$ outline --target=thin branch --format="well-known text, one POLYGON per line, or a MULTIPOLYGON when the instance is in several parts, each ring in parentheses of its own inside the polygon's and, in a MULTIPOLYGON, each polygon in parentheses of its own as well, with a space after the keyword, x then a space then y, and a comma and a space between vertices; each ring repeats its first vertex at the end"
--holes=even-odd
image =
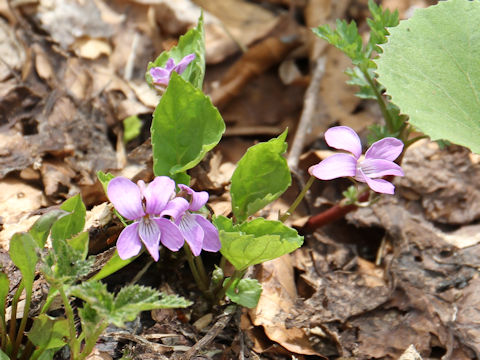
POLYGON ((290 169, 294 172, 297 170, 299 158, 303 150, 305 143, 305 137, 311 130, 311 124, 317 102, 318 93, 320 88, 320 83, 325 71, 326 56, 324 56, 315 61, 312 79, 306 91, 304 101, 303 109, 287 160, 290 169))

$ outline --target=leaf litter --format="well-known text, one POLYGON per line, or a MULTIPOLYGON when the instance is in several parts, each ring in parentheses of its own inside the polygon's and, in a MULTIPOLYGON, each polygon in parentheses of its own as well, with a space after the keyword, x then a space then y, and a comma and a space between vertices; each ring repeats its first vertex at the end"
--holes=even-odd
MULTIPOLYGON (((207 88, 227 121, 227 136, 215 151, 192 173, 195 181, 213 194, 212 206, 218 216, 230 213, 225 191, 234 166, 247 146, 280 134, 286 126, 290 129, 289 141, 293 138, 312 70, 309 66, 319 55, 327 58, 309 134, 305 134, 304 152, 325 148, 321 135, 330 126, 338 124, 354 127, 360 133, 380 115, 368 102, 354 97, 355 89, 344 84, 343 71, 349 64, 338 52, 308 34, 309 27, 347 17, 365 23, 366 1, 304 0, 294 4, 283 1, 225 1, 219 9, 207 1, 157 2, 135 0, 111 1, 41 1, 35 2, 12 2, 9 7, 0 6, 2 60, 0 64, 0 183, 2 202, 0 237, 2 265, 14 276, 14 268, 3 260, 11 233, 28 229, 37 216, 79 191, 91 210, 88 225, 93 253, 101 253, 113 245, 122 227, 110 219, 103 203, 106 199, 94 175, 98 169, 135 179, 151 180, 151 149, 148 145, 148 127, 157 98, 144 82, 145 65, 195 22, 200 6, 206 11, 207 53, 207 88), (145 122, 140 137, 126 145, 122 143, 122 120, 136 114, 145 122)), ((122 352, 129 352, 135 359, 180 358, 217 324, 223 325, 199 350, 204 358, 246 358, 395 359, 472 359, 480 357, 480 316, 478 303, 480 240, 478 236, 479 160, 457 145, 440 150, 436 144, 425 142, 409 149, 403 163, 406 176, 396 180, 397 196, 383 199, 369 209, 361 209, 308 235, 304 246, 289 256, 257 266, 255 275, 265 289, 257 308, 231 314, 207 313, 201 302, 193 308, 143 317, 122 336, 119 329, 109 329, 90 358, 120 358, 122 352)), ((191 295, 197 291, 186 278, 183 269, 160 276, 150 268, 140 282, 191 295)), ((328 201, 336 201, 345 183, 340 180, 314 186, 308 206, 301 208, 297 217, 318 213, 328 201), (317 207, 314 197, 323 199, 317 207)), ((430 2, 407 0, 384 1, 384 6, 401 9, 401 16, 407 16, 413 6, 424 7, 430 2)), ((128 268, 129 274, 141 271, 147 259, 141 258, 128 268)), ((125 273, 108 279, 113 287, 125 284, 125 273)), ((271 207, 265 216, 275 216, 278 209, 271 207)), ((299 169, 305 171, 308 167, 301 158, 299 169)), ((170 264, 179 260, 166 258, 170 264)))

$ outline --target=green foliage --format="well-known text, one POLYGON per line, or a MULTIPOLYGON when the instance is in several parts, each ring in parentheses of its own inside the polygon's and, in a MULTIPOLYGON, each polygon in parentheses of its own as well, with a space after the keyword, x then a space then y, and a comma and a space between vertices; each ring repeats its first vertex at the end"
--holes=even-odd
POLYGON ((124 260, 120 258, 116 250, 112 256, 97 274, 96 274, 88 281, 95 281, 103 279, 121 269, 129 264, 135 260, 140 254, 131 258, 124 260))
POLYGON ((124 130, 123 135, 123 142, 126 143, 134 139, 140 135, 143 124, 139 117, 135 115, 131 116, 130 116, 123 120, 123 126, 124 130))
POLYGON ((102 185, 104 191, 106 195, 107 193, 108 183, 115 177, 113 174, 109 173, 103 173, 102 171, 98 171, 97 173, 97 177, 102 185))
POLYGON ((279 197, 291 185, 291 178, 290 171, 285 158, 281 155, 285 153, 288 144, 285 141, 287 134, 287 129, 280 136, 269 141, 257 144, 249 148, 243 157, 238 163, 231 180, 231 185, 232 209, 237 221, 242 222, 248 217, 279 197))
POLYGON ((231 219, 221 216, 214 219, 214 224, 219 230, 220 239, 222 244, 221 253, 237 270, 245 270, 247 267, 277 258, 298 248, 303 244, 303 237, 298 235, 297 231, 289 227, 278 221, 272 221, 259 218, 237 225, 233 225, 231 219))
POLYGON ((52 227, 51 232, 51 236, 53 241, 60 239, 69 239, 83 230, 85 222, 86 210, 85 206, 82 201, 80 194, 77 195, 65 201, 59 208, 70 213, 60 218, 56 221, 52 227))
POLYGON ((392 97, 392 101, 399 106, 402 112, 409 115, 410 123, 434 139, 445 139, 470 148, 473 152, 480 153, 480 67, 478 61, 480 57, 480 1, 451 0, 439 2, 436 6, 416 11, 410 19, 401 22, 399 26, 389 30, 391 34, 388 41, 383 47, 384 52, 377 61, 379 79, 387 89, 387 93, 392 97))
POLYGON ((43 248, 50 232, 52 226, 59 218, 68 214, 66 210, 56 209, 58 210, 53 210, 41 216, 33 225, 30 229, 29 233, 33 238, 37 244, 40 249, 43 248))
POLYGON ((187 55, 191 54, 195 54, 195 58, 181 75, 182 78, 190 83, 195 87, 199 89, 202 89, 205 70, 205 51, 204 38, 203 15, 201 15, 199 19, 197 27, 188 31, 185 35, 181 36, 178 42, 178 45, 167 51, 160 54, 154 62, 149 62, 147 68, 146 79, 149 84, 152 85, 152 79, 149 73, 150 68, 155 67, 165 67, 166 63, 169 58, 173 58, 176 64, 187 55))
POLYGON ((163 308, 171 308, 186 307, 192 304, 191 302, 175 295, 164 295, 151 288, 135 285, 126 286, 115 296, 107 291, 106 285, 99 282, 85 282, 71 289, 71 294, 85 301, 89 304, 89 308, 83 312, 82 317, 95 320, 97 316, 104 321, 122 327, 125 322, 134 320, 138 313, 142 311, 163 308), (93 309, 97 314, 93 314, 93 309))
POLYGON ((32 327, 28 333, 28 337, 32 343, 43 350, 50 349, 57 349, 62 347, 67 343, 63 340, 68 336, 69 332, 68 323, 66 319, 52 318, 45 314, 41 314, 35 319, 32 327))
POLYGON ((372 0, 369 0, 368 5, 372 18, 367 19, 367 23, 370 29, 370 35, 369 40, 364 47, 362 43, 362 38, 359 33, 355 22, 348 23, 343 20, 337 20, 335 31, 328 25, 320 26, 312 30, 316 35, 332 44, 346 54, 352 61, 355 66, 345 72, 350 78, 346 83, 359 86, 359 91, 356 95, 361 98, 366 99, 373 99, 378 102, 383 116, 385 120, 385 126, 376 126, 372 129, 373 135, 370 140, 373 142, 387 136, 400 137, 405 125, 405 117, 401 117, 397 109, 384 100, 381 94, 384 90, 383 86, 377 81, 375 72, 376 66, 372 60, 382 51, 380 45, 386 43, 388 32, 386 28, 398 25, 398 11, 392 13, 388 10, 383 11, 381 7, 372 0))
MULTIPOLYGON (((242 306, 249 308, 253 308, 257 305, 262 291, 262 287, 258 280, 254 279, 247 279, 236 279, 229 287, 226 292, 226 295, 234 302, 242 306)), ((229 278, 226 278, 224 284, 227 283, 229 278)))
POLYGON ((36 265, 38 261, 37 250, 37 246, 35 241, 31 235, 27 233, 15 233, 10 242, 9 253, 11 260, 19 269, 22 275, 22 279, 28 298, 32 290, 32 286, 34 279, 36 265))
POLYGON ((209 151, 219 142, 225 129, 225 125, 219 112, 212 104, 210 98, 204 94, 177 74, 173 73, 168 87, 154 113, 151 131, 151 138, 153 150, 154 172, 156 176, 166 175, 173 178, 178 182, 189 184, 189 179, 185 172, 198 164, 205 155, 209 151))
POLYGON ((9 280, 6 274, 2 272, 0 272, 0 335, 0 342, 3 335, 4 337, 6 326, 5 312, 6 308, 6 301, 9 291, 9 284, 10 286, 9 280))

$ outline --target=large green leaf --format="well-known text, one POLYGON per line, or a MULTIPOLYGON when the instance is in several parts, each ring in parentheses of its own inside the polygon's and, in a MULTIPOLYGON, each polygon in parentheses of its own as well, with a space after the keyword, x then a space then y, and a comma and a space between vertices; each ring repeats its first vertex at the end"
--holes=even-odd
POLYGON ((219 234, 222 246, 220 251, 225 258, 238 270, 244 270, 250 266, 274 259, 283 255, 291 252, 300 247, 303 243, 303 237, 298 235, 296 230, 285 225, 278 221, 272 221, 259 218, 249 222, 245 222, 239 225, 232 225, 231 220, 220 216, 214 219, 214 224, 219 230, 219 234))
MULTIPOLYGON (((167 51, 160 54, 154 62, 150 62, 147 67, 148 70, 152 67, 165 67, 166 63, 169 58, 173 58, 176 64, 186 56, 190 54, 195 54, 195 58, 181 75, 182 78, 194 85, 197 89, 202 89, 203 81, 205 70, 205 48, 204 39, 203 14, 199 19, 197 27, 189 30, 185 35, 181 36, 178 42, 178 45, 167 51)), ((147 70, 146 77, 148 83, 152 84, 152 78, 147 70)))
POLYGON ((51 236, 54 241, 60 239, 65 240, 69 239, 83 230, 85 222, 86 210, 85 206, 82 201, 80 193, 65 201, 60 207, 60 209, 71 213, 62 217, 56 221, 52 227, 51 236))
POLYGON ((410 122, 433 139, 444 139, 468 147, 475 152, 480 153, 480 1, 451 0, 440 2, 434 6, 416 11, 410 19, 400 22, 399 26, 389 29, 390 35, 387 43, 382 46, 384 52, 377 61, 379 80, 386 88, 394 103, 398 105, 402 112, 410 116, 410 122))
POLYGON ((287 145, 285 141, 287 134, 287 129, 277 138, 271 139, 270 141, 257 144, 249 148, 245 154, 239 162, 231 180, 231 188, 232 206, 234 214, 238 222, 242 222, 249 216, 253 214, 280 196, 288 187, 291 183, 291 175, 286 160, 282 155, 287 150, 287 145))
POLYGON ((175 174, 182 174, 199 163, 207 152, 213 148, 220 140, 225 128, 224 122, 219 112, 212 104, 209 97, 205 95, 198 89, 178 75, 173 73, 168 87, 154 113, 151 131, 151 138, 153 150, 154 172, 156 176, 166 175, 172 177, 179 182, 185 181, 185 177, 180 178, 175 174))

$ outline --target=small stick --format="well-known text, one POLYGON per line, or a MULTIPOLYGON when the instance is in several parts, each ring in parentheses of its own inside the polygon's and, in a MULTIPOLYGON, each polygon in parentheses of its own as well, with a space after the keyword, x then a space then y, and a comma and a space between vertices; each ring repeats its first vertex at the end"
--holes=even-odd
POLYGON ((227 307, 224 313, 220 316, 216 322, 210 329, 204 337, 202 338, 185 353, 181 358, 183 360, 188 360, 192 358, 196 353, 213 341, 218 334, 224 329, 229 322, 233 316, 237 308, 236 305, 232 307, 227 307))
POLYGON ((306 91, 303 109, 299 123, 292 144, 287 160, 289 166, 292 171, 296 173, 298 166, 299 158, 303 150, 305 143, 305 135, 311 131, 311 125, 317 100, 321 80, 324 74, 325 70, 326 57, 324 55, 314 62, 314 67, 312 79, 306 91))

